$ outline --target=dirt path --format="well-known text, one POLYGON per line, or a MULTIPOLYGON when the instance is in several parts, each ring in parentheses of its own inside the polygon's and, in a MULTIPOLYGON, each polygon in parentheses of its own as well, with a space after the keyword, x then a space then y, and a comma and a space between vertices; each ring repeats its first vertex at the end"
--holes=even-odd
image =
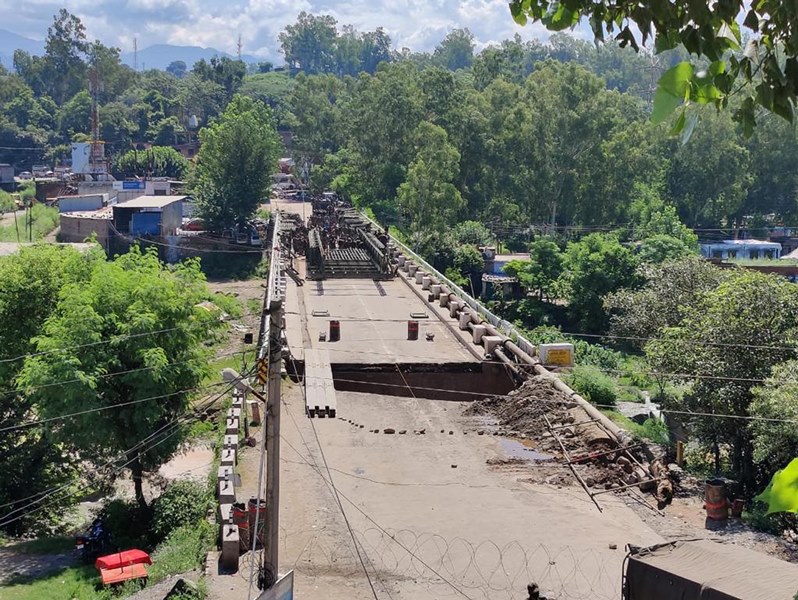
POLYGON ((0 547, 0 583, 4 583, 17 577, 38 577, 50 572, 57 571, 74 563, 74 557, 72 553, 49 554, 30 554, 18 551, 21 544, 10 544, 0 547))

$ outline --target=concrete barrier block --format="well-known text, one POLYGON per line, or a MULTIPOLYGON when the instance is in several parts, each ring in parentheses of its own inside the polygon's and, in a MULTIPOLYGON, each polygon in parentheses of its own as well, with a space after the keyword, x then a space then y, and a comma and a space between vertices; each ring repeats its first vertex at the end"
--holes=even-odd
POLYGON ((418 271, 418 267, 419 266, 414 263, 410 263, 408 267, 408 272, 409 276, 414 277, 415 277, 416 272, 418 271))
POLYGON ((423 284, 423 279, 426 274, 425 272, 421 270, 417 270, 415 274, 415 283, 419 285, 423 284))
POLYGON ((471 313, 465 310, 460 312, 459 319, 459 329, 464 331, 468 331, 468 326, 471 322, 471 313))
POLYGON ((434 299, 438 299, 440 295, 442 286, 439 284, 432 284, 431 287, 431 295, 432 295, 434 299))
POLYGON ((439 305, 444 308, 448 307, 450 299, 449 295, 451 292, 447 287, 443 286, 441 288, 441 293, 439 299, 439 305))
POLYGON ((231 504, 235 503, 236 499, 235 489, 233 481, 231 477, 229 480, 225 479, 220 479, 218 483, 218 499, 221 504, 231 504))
POLYGON ((457 314, 461 307, 460 301, 456 300, 450 300, 449 305, 450 318, 455 318, 458 316, 457 314))
POLYGON ((407 261, 407 259, 404 255, 400 254, 397 258, 397 262, 400 268, 404 268, 407 261))
POLYGON ((231 447, 227 447, 222 449, 220 456, 220 465, 225 466, 234 467, 237 463, 237 450, 231 447))
POLYGON ((473 326, 473 342, 476 344, 482 344, 482 339, 486 332, 486 326, 481 324, 473 326))
POLYGON ((242 408, 240 407, 231 407, 227 412, 226 414, 227 418, 241 418, 242 408))
POLYGON ((227 573, 233 573, 238 571, 239 563, 239 548, 240 544, 238 527, 228 523, 223 526, 222 541, 222 548, 220 560, 222 570, 227 573))
POLYGON ((232 447, 237 449, 239 441, 237 433, 235 434, 226 434, 223 439, 223 447, 232 447))
POLYGON ((427 275, 426 275, 422 277, 422 290, 429 290, 431 286, 431 277, 427 275))
POLYGON ((233 435, 237 437, 239 431, 240 425, 240 421, 238 417, 227 417, 225 424, 225 431, 226 435, 233 436, 233 435))
POLYGON ((494 349, 496 349, 499 345, 503 343, 504 339, 502 336, 483 335, 482 342, 486 356, 493 353, 494 349))

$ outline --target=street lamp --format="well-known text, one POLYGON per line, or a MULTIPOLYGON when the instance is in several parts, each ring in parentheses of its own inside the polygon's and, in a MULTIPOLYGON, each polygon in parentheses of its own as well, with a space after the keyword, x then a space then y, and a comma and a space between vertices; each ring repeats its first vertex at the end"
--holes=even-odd
MULTIPOLYGON (((265 415, 266 423, 262 430, 261 453, 257 492, 258 506, 260 506, 260 496, 263 485, 264 462, 268 453, 266 493, 267 527, 264 546, 263 569, 263 584, 262 589, 269 589, 275 582, 278 574, 279 514, 279 411, 279 378, 279 369, 277 369, 277 382, 276 395, 273 390, 268 399, 250 385, 247 379, 231 368, 224 368, 221 373, 223 380, 233 385, 236 390, 242 393, 250 393, 266 405, 265 415)), ((251 596, 253 582, 255 561, 253 559, 250 571, 248 600, 251 596)), ((255 539, 257 542, 259 524, 260 510, 257 510, 255 522, 255 539)))

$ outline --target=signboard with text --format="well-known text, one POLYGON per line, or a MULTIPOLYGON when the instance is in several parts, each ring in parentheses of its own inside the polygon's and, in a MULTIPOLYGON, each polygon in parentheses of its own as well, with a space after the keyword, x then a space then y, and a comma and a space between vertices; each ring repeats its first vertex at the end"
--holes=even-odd
POLYGON ((294 584, 293 579, 293 569, 283 576, 270 588, 262 593, 256 600, 293 600, 293 588, 294 584))

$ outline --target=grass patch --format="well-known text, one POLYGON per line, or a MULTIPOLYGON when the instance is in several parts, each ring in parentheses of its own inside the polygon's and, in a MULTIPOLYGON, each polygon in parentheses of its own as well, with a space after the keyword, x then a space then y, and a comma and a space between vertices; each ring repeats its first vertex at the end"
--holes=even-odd
POLYGON ((156 549, 152 556, 153 564, 149 569, 150 575, 150 583, 156 583, 171 575, 186 572, 194 569, 204 561, 206 553, 215 543, 215 532, 212 526, 203 519, 198 524, 184 526, 174 530, 156 549))
POLYGON ((246 301, 247 308, 247 312, 251 315, 256 315, 260 316, 262 309, 262 301, 258 299, 251 298, 246 301))
POLYGON ((32 234, 29 232, 26 213, 16 215, 16 226, 12 224, 0 228, 0 242, 17 242, 17 227, 19 231, 19 242, 27 242, 32 237, 32 241, 38 241, 51 232, 58 226, 59 220, 59 214, 58 209, 45 206, 41 204, 35 204, 31 210, 32 216, 32 234))
POLYGON ((36 579, 21 577, 15 579, 5 586, 0 587, 0 596, 5 600, 40 600, 45 598, 51 600, 106 600, 113 597, 111 592, 98 587, 100 581, 98 572, 93 565, 87 565, 66 568, 36 579))
POLYGON ((209 366, 210 368, 209 373, 206 377, 201 386, 206 386, 221 381, 220 371, 226 368, 231 368, 243 374, 247 369, 243 368, 244 364, 247 368, 251 368, 255 361, 257 356, 256 349, 243 351, 231 356, 225 356, 210 362, 209 366))
POLYGON ((607 416, 620 427, 628 432, 635 438, 648 440, 658 444, 669 444, 669 437, 667 427, 661 420, 649 418, 642 425, 637 423, 619 412, 612 410, 601 410, 601 412, 607 416))

